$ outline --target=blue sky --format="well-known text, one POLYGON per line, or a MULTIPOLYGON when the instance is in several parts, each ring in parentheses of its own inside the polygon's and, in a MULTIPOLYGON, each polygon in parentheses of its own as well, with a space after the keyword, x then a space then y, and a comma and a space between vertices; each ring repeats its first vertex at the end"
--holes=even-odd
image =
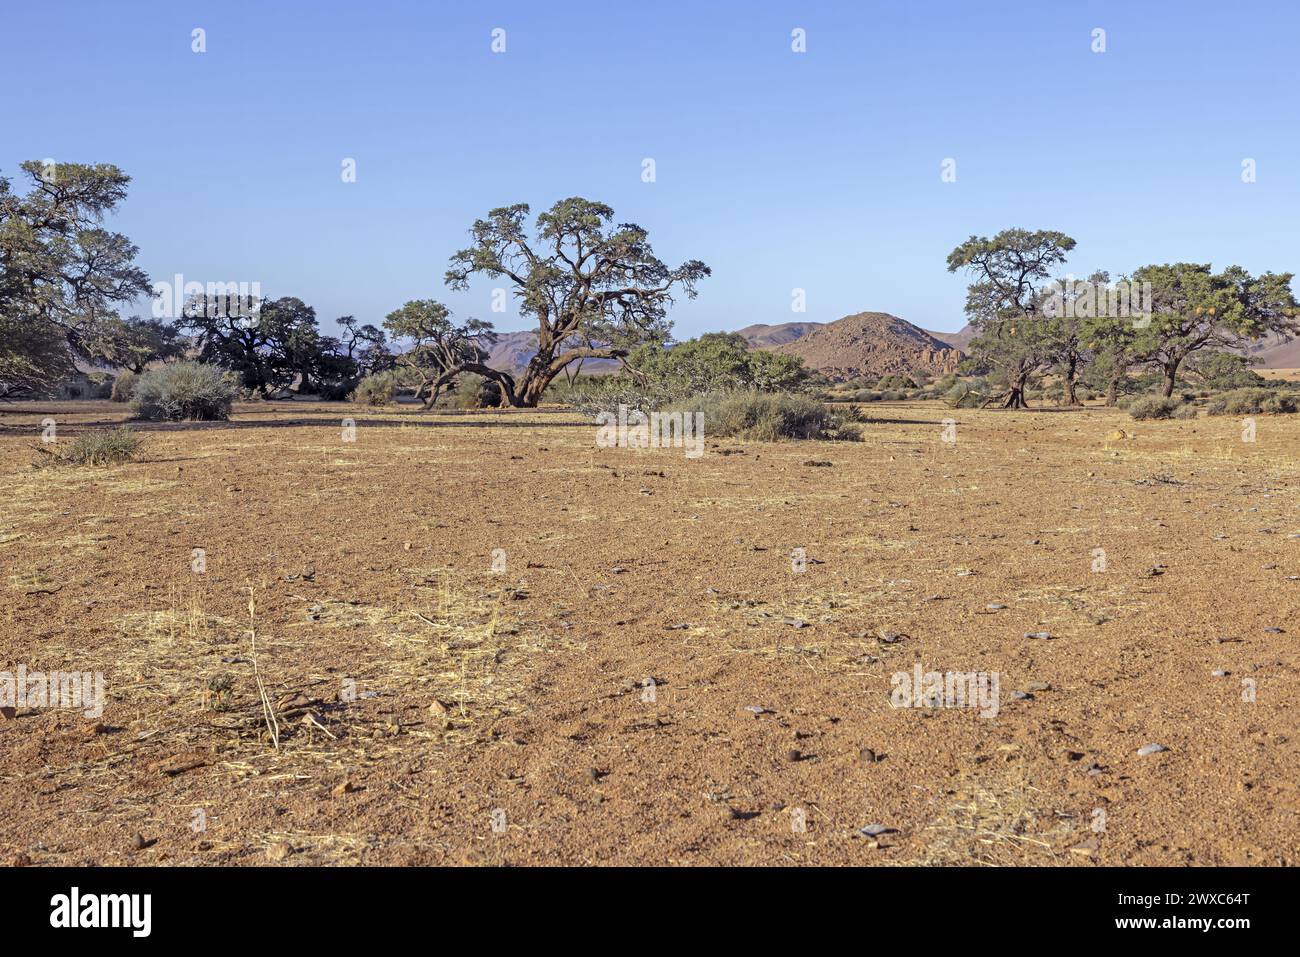
POLYGON ((470 222, 497 206, 527 201, 535 212, 571 194, 608 202, 621 220, 641 223, 664 260, 702 259, 715 270, 696 299, 675 309, 678 337, 757 322, 828 321, 861 310, 889 311, 928 329, 960 328, 966 279, 945 273, 945 255, 966 237, 1014 226, 1061 229, 1079 241, 1070 270, 1123 272, 1148 262, 1188 260, 1282 272, 1300 267, 1294 228, 1300 209, 1300 71, 1294 51, 1300 16, 1291 2, 677 2, 634 3, 240 2, 68 2, 6 3, 0 19, 0 85, 6 91, 0 173, 14 178, 23 159, 116 163, 133 177, 130 197, 112 224, 140 246, 139 263, 156 279, 260 281, 266 296, 297 295, 316 308, 324 329, 345 313, 373 322, 408 299, 432 297, 508 330, 524 327, 517 315, 491 313, 489 280, 456 294, 442 284, 448 255, 464 244, 470 222), (791 312, 793 288, 806 289, 807 312, 791 312), (191 52, 192 29, 205 29, 207 53, 191 52), (790 50, 794 28, 806 30, 807 53, 790 50), (491 52, 492 29, 506 30, 506 52, 491 52), (341 181, 343 159, 356 159, 357 182, 341 181), (944 159, 956 160, 956 183, 940 181, 944 159), (1256 160, 1257 182, 1241 182, 1245 158, 1256 160), (646 157, 656 161, 656 182, 641 181, 646 157), (1090 49, 1098 26, 1106 31, 1104 54, 1090 49))

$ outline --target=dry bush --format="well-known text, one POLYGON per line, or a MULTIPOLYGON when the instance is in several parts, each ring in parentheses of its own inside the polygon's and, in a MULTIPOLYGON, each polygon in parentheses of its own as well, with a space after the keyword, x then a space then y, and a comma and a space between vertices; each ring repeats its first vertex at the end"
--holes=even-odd
POLYGON ((108 466, 133 461, 143 444, 143 440, 127 426, 114 429, 89 431, 77 436, 72 442, 62 442, 36 446, 36 450, 45 457, 33 463, 39 467, 54 465, 81 466, 108 466))

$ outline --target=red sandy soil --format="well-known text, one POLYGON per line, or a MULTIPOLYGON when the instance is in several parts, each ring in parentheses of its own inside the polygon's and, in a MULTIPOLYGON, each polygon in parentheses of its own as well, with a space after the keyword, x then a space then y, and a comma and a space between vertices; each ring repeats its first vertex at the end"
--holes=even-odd
POLYGON ((1236 419, 1136 423, 1117 411, 951 412, 935 402, 872 406, 863 443, 713 441, 697 461, 674 449, 597 448, 595 428, 570 412, 437 414, 340 406, 241 405, 231 423, 139 428, 148 441, 138 461, 108 468, 32 467, 42 418, 55 418, 61 442, 126 415, 108 402, 8 407, 0 413, 0 669, 102 671, 108 700, 99 720, 68 709, 22 708, 0 723, 0 862, 40 864, 1155 864, 1296 864, 1300 834, 1297 747, 1300 417, 1257 417, 1257 442, 1244 443, 1236 419), (1000 712, 891 706, 891 675, 922 669, 1000 674, 1000 712), (342 419, 356 419, 356 442, 342 442, 342 419), (956 420, 956 444, 941 441, 947 417, 956 420), (794 549, 806 549, 806 569, 792 570, 794 549))

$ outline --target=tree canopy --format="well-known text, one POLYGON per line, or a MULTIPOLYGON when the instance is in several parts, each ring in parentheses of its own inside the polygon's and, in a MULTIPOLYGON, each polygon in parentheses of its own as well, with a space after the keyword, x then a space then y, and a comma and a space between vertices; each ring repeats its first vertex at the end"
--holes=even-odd
POLYGON ((103 219, 124 200, 130 178, 113 165, 51 164, 29 161, 21 164, 31 183, 25 196, 13 193, 9 179, 0 177, 0 397, 14 397, 46 387, 71 371, 73 356, 91 358, 91 342, 100 324, 116 317, 115 306, 150 293, 148 277, 134 262, 138 249, 123 235, 102 227, 103 219))
POLYGON ((646 230, 634 224, 614 224, 614 211, 605 204, 576 197, 559 201, 537 217, 532 239, 525 225, 531 209, 526 203, 495 209, 471 226, 471 245, 453 254, 445 279, 451 289, 466 289, 475 274, 509 281, 522 314, 537 324, 537 351, 519 378, 496 370, 471 370, 498 380, 510 405, 535 407, 548 384, 571 363, 584 358, 626 358, 631 348, 646 342, 667 341, 671 326, 667 316, 677 291, 693 299, 699 281, 711 274, 708 267, 696 259, 671 268, 653 254, 646 230))

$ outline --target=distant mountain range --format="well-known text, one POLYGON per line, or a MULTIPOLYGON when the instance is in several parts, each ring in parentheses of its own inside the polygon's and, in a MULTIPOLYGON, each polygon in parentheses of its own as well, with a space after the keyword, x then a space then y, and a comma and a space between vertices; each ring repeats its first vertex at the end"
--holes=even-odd
MULTIPOLYGON (((829 323, 806 321, 750 325, 736 331, 743 336, 751 349, 764 349, 801 356, 808 367, 822 372, 835 381, 917 370, 940 374, 954 370, 975 334, 969 324, 956 332, 928 331, 887 313, 863 312, 829 323)), ((531 331, 500 333, 486 363, 494 368, 518 373, 536 353, 536 337, 531 331)), ((1259 368, 1300 368, 1300 339, 1280 340, 1271 337, 1242 351, 1260 361, 1259 368)), ((615 372, 620 366, 615 360, 585 359, 580 370, 585 373, 615 372)))
MULTIPOLYGON (((807 321, 752 325, 736 330, 753 349, 766 349, 800 356, 809 367, 823 372, 833 379, 879 375, 912 370, 943 372, 952 371, 971 335, 968 327, 957 333, 931 333, 886 313, 861 313, 829 323, 807 321)), ((519 372, 536 353, 536 335, 531 331, 501 333, 490 350, 487 364, 502 371, 519 372)), ((583 373, 614 372, 620 365, 614 360, 586 359, 580 368, 583 373)))

